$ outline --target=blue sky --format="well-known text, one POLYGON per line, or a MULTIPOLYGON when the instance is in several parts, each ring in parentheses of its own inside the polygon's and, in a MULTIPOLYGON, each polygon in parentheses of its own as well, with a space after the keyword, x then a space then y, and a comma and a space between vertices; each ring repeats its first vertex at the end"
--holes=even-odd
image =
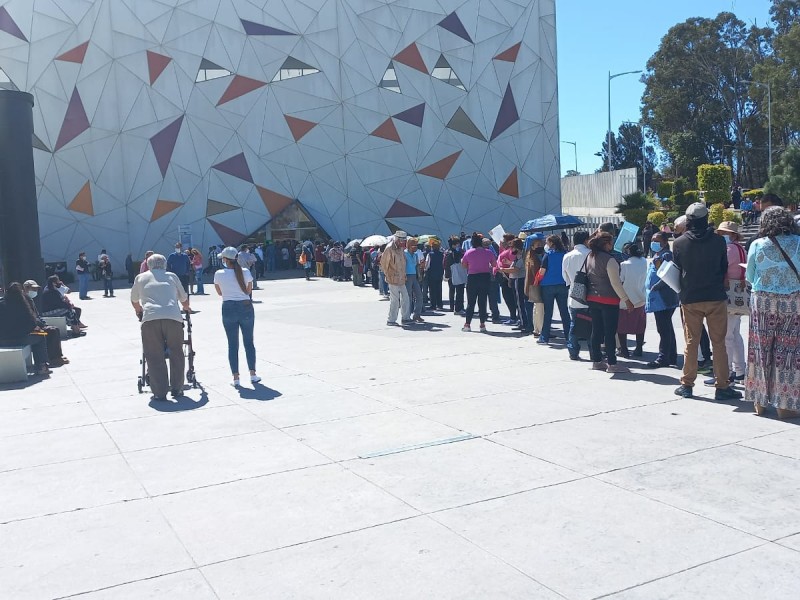
MULTIPOLYGON (((602 164, 594 154, 600 150, 607 131, 608 109, 608 72, 616 73, 645 69, 647 60, 655 53, 662 37, 671 26, 692 17, 713 17, 723 11, 732 11, 743 21, 765 26, 769 19, 770 0, 669 0, 665 3, 646 0, 557 0, 558 58, 560 114, 560 139, 577 143, 578 170, 582 173, 594 173, 602 164)), ((616 131, 622 121, 639 121, 643 86, 637 74, 615 78, 612 82, 612 131, 616 131)), ((561 144, 561 174, 576 167, 572 144, 561 144)))

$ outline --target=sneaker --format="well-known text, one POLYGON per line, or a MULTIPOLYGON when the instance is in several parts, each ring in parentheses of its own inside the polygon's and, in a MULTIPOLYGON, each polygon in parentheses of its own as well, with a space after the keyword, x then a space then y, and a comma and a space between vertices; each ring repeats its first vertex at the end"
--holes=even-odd
POLYGON ((714 400, 718 401, 733 400, 737 400, 743 397, 742 393, 736 390, 729 387, 724 389, 716 389, 714 400))
POLYGON ((577 354, 570 354, 569 356, 570 360, 575 361, 579 361, 581 360, 579 355, 577 354))
POLYGON ((492 317, 492 323, 499 324, 503 322, 499 316, 497 317, 492 317))
POLYGON ((643 349, 641 346, 637 346, 633 351, 631 354, 634 357, 642 357, 643 355, 643 349))
POLYGON ((386 324, 388 326, 399 326, 399 324, 395 321, 387 321, 386 324))
POLYGON ((607 363, 603 361, 598 361, 600 362, 593 362, 592 365, 591 370, 606 371, 608 367, 607 363))
POLYGON ((171 395, 173 399, 177 399, 183 397, 183 392, 180 390, 171 390, 171 395))
POLYGON ((729 379, 729 383, 741 382, 744 381, 745 375, 743 374, 736 374, 738 373, 732 371, 730 374, 729 379))
POLYGON ((421 323, 426 322, 420 317, 415 317, 413 320, 414 322, 421 323))
POLYGON ((471 328, 469 324, 465 324, 462 328, 461 331, 464 332, 471 332, 471 328))
POLYGON ((674 394, 681 397, 686 398, 693 398, 693 387, 691 386, 682 385, 674 390, 674 394))
POLYGON ((231 384, 234 388, 239 388, 240 386, 240 380, 235 378, 231 384))
POLYGON ((410 325, 414 323, 414 320, 412 319, 402 319, 401 322, 402 325, 410 325))
POLYGON ((549 343, 549 341, 544 339, 544 338, 539 337, 536 342, 537 344, 544 345, 548 345, 549 343))
POLYGON ((250 378, 251 383, 256 384, 254 383, 258 383, 261 381, 261 377, 256 375, 251 375, 250 378))
POLYGON ((480 325, 479 332, 482 333, 487 333, 487 329, 485 325, 480 325))
POLYGON ((502 322, 504 323, 501 324, 514 326, 519 324, 519 321, 516 319, 508 319, 502 322))
POLYGON ((715 387, 716 385, 716 379, 714 377, 703 380, 704 385, 708 387, 715 387))
POLYGON ((649 369, 656 369, 665 367, 669 366, 665 363, 661 362, 657 361, 652 361, 645 364, 643 367, 649 369))
POLYGON ((611 373, 629 373, 631 372, 629 368, 623 365, 617 364, 608 365, 606 372, 611 373))

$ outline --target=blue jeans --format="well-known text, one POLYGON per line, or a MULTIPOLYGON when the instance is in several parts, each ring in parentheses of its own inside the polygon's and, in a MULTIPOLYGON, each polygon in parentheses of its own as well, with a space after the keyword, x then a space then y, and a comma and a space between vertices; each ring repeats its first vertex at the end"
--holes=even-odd
POLYGON ((384 271, 380 270, 378 271, 379 287, 379 293, 384 294, 382 295, 388 296, 389 294, 388 284, 386 282, 384 271))
POLYGON ((203 267, 199 267, 195 269, 196 294, 204 294, 203 279, 203 267))
POLYGON ((412 318, 418 318, 421 316, 423 299, 421 287, 417 277, 415 274, 407 274, 406 279, 406 289, 407 289, 412 309, 409 311, 412 318))
POLYGON ((222 320, 228 342, 228 358, 231 371, 234 375, 239 373, 239 329, 241 332, 249 371, 255 371, 256 353, 253 341, 254 319, 254 310, 251 301, 229 301, 222 302, 222 320))
POLYGON ((544 320, 540 338, 546 341, 550 340, 551 327, 554 310, 554 301, 558 306, 565 338, 571 326, 571 320, 568 308, 568 287, 564 284, 556 284, 554 285, 542 285, 541 290, 544 306, 544 320))
POLYGON ((521 330, 526 331, 533 331, 533 327, 532 318, 529 318, 528 311, 524 309, 526 301, 524 290, 525 277, 514 279, 510 280, 514 287, 516 306, 524 308, 518 311, 519 315, 521 330))
POLYGON ((78 273, 79 289, 79 298, 84 299, 88 297, 89 274, 88 272, 78 273))
POLYGON ((580 342, 575 335, 575 326, 577 309, 571 307, 569 308, 570 318, 570 323, 568 331, 567 346, 569 353, 571 357, 578 357, 580 350, 580 342))
POLYGON ((108 295, 112 296, 114 295, 113 282, 112 278, 108 277, 104 277, 103 279, 104 291, 104 295, 108 295))

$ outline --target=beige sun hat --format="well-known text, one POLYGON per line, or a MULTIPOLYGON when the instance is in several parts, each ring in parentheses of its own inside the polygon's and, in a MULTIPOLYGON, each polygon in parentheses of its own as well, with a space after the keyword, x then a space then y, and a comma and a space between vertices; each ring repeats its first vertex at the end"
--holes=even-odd
POLYGON ((717 228, 717 232, 723 232, 732 233, 738 235, 740 234, 739 226, 738 223, 731 221, 723 221, 717 228))

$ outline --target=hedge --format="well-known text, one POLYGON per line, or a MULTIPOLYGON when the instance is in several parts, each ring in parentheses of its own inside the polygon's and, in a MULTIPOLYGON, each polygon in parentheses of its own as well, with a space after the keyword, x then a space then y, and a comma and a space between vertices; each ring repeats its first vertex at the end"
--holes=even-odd
POLYGON ((762 196, 764 192, 763 188, 749 190, 743 193, 743 198, 747 198, 753 200, 754 200, 762 196))
POLYGON ((657 187, 657 193, 660 198, 668 198, 674 195, 673 189, 674 182, 672 181, 660 181, 657 187))
POLYGON ((724 219, 724 212, 725 208, 722 203, 716 203, 711 205, 709 209, 709 222, 713 224, 717 228, 724 219))
POLYGON ((722 221, 732 221, 742 225, 742 220, 741 213, 738 211, 730 209, 725 209, 722 214, 722 221))
POLYGON ((647 221, 651 222, 655 227, 660 228, 666 219, 667 218, 664 212, 659 211, 655 211, 648 214, 647 221))
POLYGON ((623 214, 625 221, 630 222, 640 227, 640 228, 644 226, 652 209, 644 208, 638 208, 636 209, 632 209, 626 210, 623 214))
POLYGON ((731 188, 733 183, 732 171, 729 166, 720 164, 714 165, 709 164, 699 165, 697 174, 698 186, 701 190, 705 190, 707 193, 713 191, 723 191, 729 194, 731 188))
POLYGON ((710 190, 705 192, 704 196, 705 202, 710 205, 718 203, 726 203, 730 202, 731 198, 729 190, 710 190))

